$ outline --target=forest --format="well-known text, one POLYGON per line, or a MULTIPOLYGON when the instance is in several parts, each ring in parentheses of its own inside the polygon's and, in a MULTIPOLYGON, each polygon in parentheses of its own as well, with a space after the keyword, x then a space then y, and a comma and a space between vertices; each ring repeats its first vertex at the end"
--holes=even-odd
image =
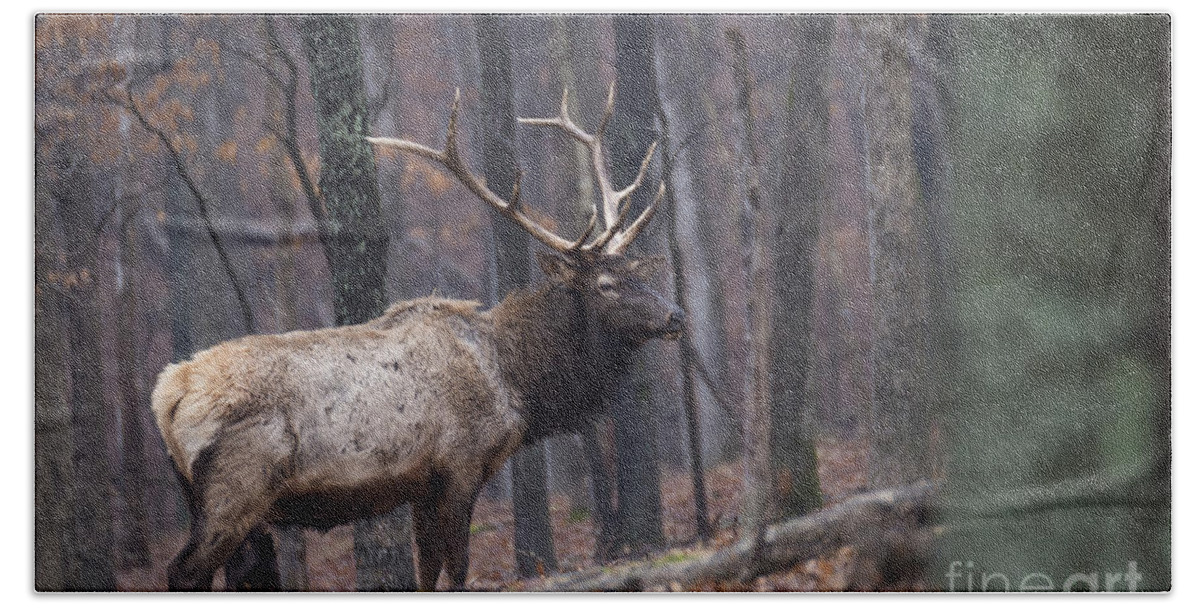
MULTIPOLYGON (((162 591, 198 517, 152 411, 152 393, 163 370, 235 338, 367 323, 398 302, 431 296, 477 301, 482 312, 556 279, 543 261, 550 232, 569 241, 614 238, 619 253, 662 262, 646 286, 685 320, 676 340, 649 339, 595 398, 604 410, 581 425, 526 442, 483 484, 469 514, 469 569, 461 587, 444 575, 438 588, 489 591, 1158 591, 1171 589, 1171 18, 1165 15, 782 14, 778 15, 42 14, 35 19, 34 358, 34 588, 39 591, 162 591), (631 183, 615 226, 598 203, 631 183)), ((397 591, 418 589, 421 514, 406 504, 326 530, 281 525, 270 528, 280 590, 397 591)), ((235 589, 232 566, 216 576, 213 589, 235 589)))

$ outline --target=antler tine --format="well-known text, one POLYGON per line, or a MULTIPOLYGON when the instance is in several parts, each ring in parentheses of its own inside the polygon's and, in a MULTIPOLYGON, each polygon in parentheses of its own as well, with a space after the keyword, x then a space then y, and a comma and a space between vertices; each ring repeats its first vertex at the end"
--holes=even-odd
POLYGON ((411 141, 392 138, 380 137, 365 137, 366 141, 373 144, 385 147, 393 148, 412 153, 440 163, 444 163, 444 156, 443 152, 411 141))
MULTIPOLYGON (((582 130, 569 116, 568 92, 564 90, 559 115, 553 118, 518 118, 521 124, 556 127, 564 131, 586 147, 590 153, 593 176, 601 195, 601 209, 603 213, 605 228, 601 235, 606 241, 621 227, 620 206, 622 199, 634 190, 640 182, 649 160, 645 160, 638 179, 629 187, 621 191, 615 190, 608 175, 607 163, 604 156, 602 136, 614 112, 615 102, 615 83, 610 83, 605 108, 595 133, 590 134, 582 130)), ((588 249, 599 248, 594 241, 583 248, 588 249)))
POLYGON ((654 155, 659 142, 657 140, 650 145, 633 182, 623 190, 615 193, 616 198, 619 202, 625 199, 641 185, 650 163, 654 155))
POLYGON ((446 129, 446 140, 444 152, 448 160, 452 159, 461 163, 461 157, 458 151, 457 138, 458 115, 461 98, 460 89, 456 88, 446 129))
POLYGON ((631 206, 631 199, 626 199, 623 205, 621 205, 614 221, 610 224, 590 243, 581 248, 586 251, 602 250, 611 239, 618 234, 627 216, 631 206))
POLYGON ((568 103, 569 91, 568 87, 564 87, 560 107, 560 115, 564 120, 569 121, 568 103))
POLYGON ((631 184, 618 191, 610 181, 602 143, 602 136, 614 112, 615 83, 610 83, 604 111, 594 134, 585 133, 569 116, 569 91, 564 89, 558 116, 551 118, 517 118, 519 123, 558 128, 585 146, 590 152, 593 175, 601 195, 600 205, 593 205, 592 215, 583 234, 574 241, 568 241, 554 234, 523 213, 520 202, 520 172, 516 178, 511 200, 507 201, 489 189, 484 181, 470 171, 458 147, 458 122, 461 97, 460 91, 456 89, 446 130, 446 145, 441 151, 408 140, 371 137, 366 139, 373 144, 397 148, 438 162, 451 172, 469 190, 504 215, 517 223, 535 238, 553 249, 564 252, 574 250, 600 250, 614 255, 623 252, 654 215, 665 193, 665 185, 661 185, 654 200, 627 229, 622 230, 631 207, 630 196, 643 182, 658 145, 657 141, 650 145, 631 184), (606 228, 591 242, 584 244, 594 232, 601 214, 606 228))
POLYGON ((521 190, 521 184, 523 177, 523 171, 518 169, 514 181, 512 194, 510 200, 510 204, 514 209, 518 210, 522 209, 523 206, 520 200, 521 190))
POLYGON ((597 211, 595 206, 593 206, 591 215, 588 224, 584 231, 570 247, 572 250, 579 249, 583 244, 591 235, 595 228, 597 220, 597 211))
POLYGON ((570 118, 568 110, 568 90, 564 89, 559 115, 552 118, 534 118, 518 117, 517 121, 522 124, 556 127, 566 132, 572 137, 589 148, 595 144, 596 138, 582 129, 570 118))
POLYGON ((446 145, 441 151, 407 140, 390 138, 368 137, 367 141, 373 144, 400 149, 436 161, 448 170, 470 191, 499 212, 519 225, 533 237, 554 250, 564 252, 572 249, 572 242, 556 235, 522 212, 519 201, 520 193, 520 172, 517 176, 511 202, 505 200, 487 187, 483 180, 471 172, 462 158, 458 146, 457 128, 460 103, 460 92, 456 89, 455 96, 446 130, 446 145))
POLYGON ((596 240, 582 248, 586 250, 602 250, 613 237, 619 234, 632 202, 629 197, 635 190, 641 186, 657 147, 659 141, 654 141, 648 149, 639 168, 639 172, 629 186, 619 191, 606 193, 606 197, 610 199, 618 208, 615 219, 611 222, 596 240))
POLYGON ((456 88, 454 100, 452 104, 450 116, 446 129, 446 142, 442 150, 436 150, 427 146, 408 140, 383 137, 365 137, 366 141, 373 144, 403 150, 438 162, 444 165, 448 165, 454 161, 459 161, 455 164, 461 164, 461 158, 457 150, 457 132, 458 110, 460 102, 460 90, 456 88))
POLYGON ((624 222, 630 210, 631 206, 628 202, 622 206, 615 222, 591 243, 590 243, 582 249, 590 251, 595 250, 607 251, 605 248, 611 240, 621 234, 619 228, 624 222))
POLYGON ((655 214, 665 194, 665 182, 660 182, 660 187, 653 201, 626 230, 617 235, 605 249, 605 253, 616 254, 622 254, 655 214))

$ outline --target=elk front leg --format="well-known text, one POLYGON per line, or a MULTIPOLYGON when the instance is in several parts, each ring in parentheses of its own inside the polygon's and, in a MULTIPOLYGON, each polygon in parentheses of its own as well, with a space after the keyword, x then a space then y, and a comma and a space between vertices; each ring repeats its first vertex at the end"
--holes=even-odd
POLYGON ((418 589, 422 591, 435 591, 441 571, 445 555, 443 537, 438 528, 437 504, 435 500, 426 499, 413 504, 413 518, 414 532, 417 548, 417 566, 418 589))
POLYGON ((469 542, 471 518, 477 493, 477 489, 469 492, 447 492, 438 508, 438 523, 442 533, 445 537, 445 565, 446 573, 454 590, 464 590, 469 566, 469 542))

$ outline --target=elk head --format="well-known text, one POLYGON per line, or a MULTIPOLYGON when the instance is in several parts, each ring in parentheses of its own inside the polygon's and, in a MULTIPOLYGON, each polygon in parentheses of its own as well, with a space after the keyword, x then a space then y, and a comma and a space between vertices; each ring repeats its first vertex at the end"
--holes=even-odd
POLYGON ((654 338, 678 338, 683 329, 683 311, 650 287, 649 278, 661 265, 661 258, 642 258, 626 255, 625 251, 656 213, 665 193, 665 184, 661 183, 653 200, 631 223, 626 224, 631 205, 631 196, 642 184, 658 142, 648 148, 635 179, 623 189, 615 189, 609 176, 602 137, 614 109, 614 86, 610 85, 604 112, 594 133, 585 132, 568 115, 568 92, 564 90, 559 115, 549 118, 517 118, 519 123, 557 128, 584 146, 590 154, 590 166, 600 197, 582 234, 574 239, 566 239, 548 230, 524 212, 520 203, 520 174, 508 201, 488 188, 484 180, 470 171, 459 150, 457 128, 460 96, 457 90, 446 132, 446 143, 443 149, 436 150, 409 140, 371 137, 367 140, 377 145, 397 148, 438 162, 448 170, 471 192, 554 252, 538 254, 539 263, 553 285, 566 288, 579 297, 588 317, 595 320, 605 334, 634 347, 654 338))
POLYGON ((604 334, 634 347, 654 338, 674 339, 679 337, 684 327, 682 311, 650 286, 650 280, 662 265, 663 257, 639 258, 623 255, 590 254, 586 252, 574 252, 565 254, 538 254, 538 260, 545 274, 553 284, 564 286, 580 296, 583 308, 604 334))

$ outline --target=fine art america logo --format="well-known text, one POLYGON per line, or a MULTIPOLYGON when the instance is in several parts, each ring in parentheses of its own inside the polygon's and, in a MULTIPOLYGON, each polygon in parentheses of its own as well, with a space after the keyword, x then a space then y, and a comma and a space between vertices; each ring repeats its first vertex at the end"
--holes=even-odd
POLYGON ((1137 591, 1138 584, 1144 577, 1138 572, 1136 561, 1128 561, 1125 571, 1103 572, 1103 579, 1100 572, 1075 573, 1068 576, 1059 584, 1049 575, 1038 572, 1029 573, 1021 577, 1014 588, 1009 577, 1005 573, 976 571, 974 563, 970 561, 955 561, 950 563, 946 575, 948 591, 1132 591, 1137 591))

